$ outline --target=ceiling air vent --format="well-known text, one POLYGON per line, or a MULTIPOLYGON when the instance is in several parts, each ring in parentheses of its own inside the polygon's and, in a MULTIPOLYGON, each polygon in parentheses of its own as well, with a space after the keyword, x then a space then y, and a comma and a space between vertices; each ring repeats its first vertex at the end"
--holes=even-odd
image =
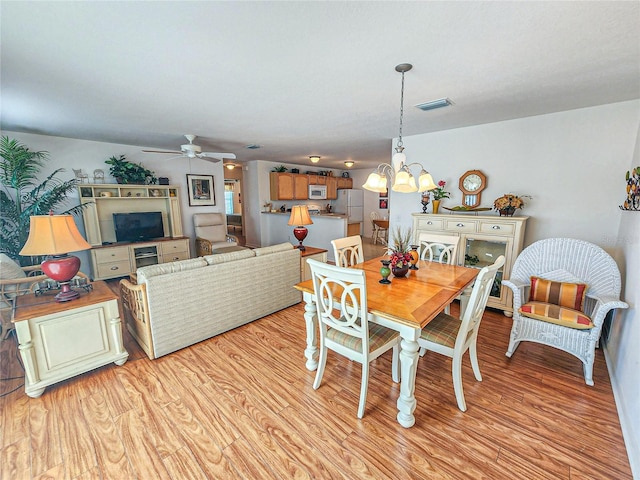
POLYGON ((252 149, 252 150, 261 148, 261 145, 255 144, 250 144, 245 146, 246 149, 252 149))
POLYGON ((415 105, 416 108, 426 111, 432 110, 453 105, 453 103, 450 99, 446 98, 441 98, 443 99, 439 99, 415 105))

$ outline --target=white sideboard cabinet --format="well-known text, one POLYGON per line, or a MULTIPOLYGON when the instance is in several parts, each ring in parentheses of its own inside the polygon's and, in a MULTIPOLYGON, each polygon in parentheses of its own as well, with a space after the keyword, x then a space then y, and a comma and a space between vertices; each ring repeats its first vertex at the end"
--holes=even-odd
POLYGON ((180 192, 179 187, 170 185, 89 184, 77 184, 80 202, 86 206, 83 210, 83 218, 87 240, 93 247, 90 254, 93 280, 101 280, 126 276, 143 266, 180 260, 190 258, 189 239, 183 236, 183 229, 179 196, 180 192), (113 218, 113 213, 134 213, 137 212, 161 212, 165 238, 129 243, 117 243, 113 218))
POLYGON ((508 279, 515 259, 522 250, 526 223, 529 217, 479 216, 475 216, 468 214, 427 214, 413 213, 413 227, 414 243, 418 243, 419 234, 423 232, 446 235, 456 235, 460 237, 458 252, 457 265, 480 268, 493 263, 499 255, 505 255, 505 264, 498 273, 488 301, 487 306, 503 310, 506 316, 512 316, 513 310, 511 293, 510 289, 501 287, 502 278, 508 279))

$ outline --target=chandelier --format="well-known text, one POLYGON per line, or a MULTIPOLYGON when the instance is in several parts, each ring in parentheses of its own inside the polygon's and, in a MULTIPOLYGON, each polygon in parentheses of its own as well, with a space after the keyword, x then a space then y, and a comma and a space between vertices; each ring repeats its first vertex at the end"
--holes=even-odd
POLYGON ((387 178, 393 180, 392 189, 394 191, 404 193, 423 192, 437 188, 432 177, 424 168, 421 164, 415 162, 407 164, 407 160, 404 151, 402 139, 404 92, 404 74, 413 68, 411 64, 404 63, 396 66, 394 69, 402 74, 402 80, 400 110, 400 115, 399 138, 395 149, 396 151, 392 158, 392 164, 380 164, 368 177, 366 182, 362 187, 367 190, 375 192, 387 193, 387 178), (416 181, 410 169, 414 164, 421 168, 418 178, 418 183, 416 186, 416 181))

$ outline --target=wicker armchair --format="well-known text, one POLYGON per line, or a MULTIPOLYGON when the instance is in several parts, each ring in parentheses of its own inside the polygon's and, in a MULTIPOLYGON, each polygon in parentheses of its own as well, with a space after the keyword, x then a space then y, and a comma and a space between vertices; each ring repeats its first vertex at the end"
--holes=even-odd
POLYGON ((558 348, 575 356, 582 361, 586 385, 593 385, 593 367, 595 356, 595 349, 599 341, 604 320, 609 311, 618 308, 628 308, 627 304, 620 300, 621 282, 620 272, 613 258, 598 246, 585 241, 567 238, 552 238, 536 242, 523 250, 514 262, 510 280, 503 280, 502 284, 513 291, 513 322, 508 349, 506 355, 511 357, 521 341, 532 341, 558 348), (592 319, 593 327, 586 329, 576 329, 528 317, 519 312, 520 307, 528 301, 531 276, 559 282, 586 283, 587 288, 583 311, 592 319))
MULTIPOLYGON (((17 296, 30 293, 34 293, 40 282, 50 279, 46 275, 42 274, 39 265, 26 267, 18 267, 16 263, 16 267, 22 271, 24 276, 20 278, 0 279, 0 320, 2 329, 1 338, 6 340, 13 329, 12 321, 14 314, 15 300, 17 296)), ((6 262, 1 262, 0 269, 5 270, 6 262)))

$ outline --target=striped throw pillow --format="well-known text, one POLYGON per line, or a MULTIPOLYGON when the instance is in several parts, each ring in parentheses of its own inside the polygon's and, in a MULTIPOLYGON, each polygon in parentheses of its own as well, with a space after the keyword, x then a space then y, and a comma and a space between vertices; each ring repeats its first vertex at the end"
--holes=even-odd
POLYGON ((560 306, 554 304, 538 302, 530 302, 520 307, 519 312, 524 316, 568 327, 578 329, 589 329, 593 327, 591 319, 583 312, 560 306))
POLYGON ((552 304, 582 312, 584 300, 587 288, 587 284, 557 282, 533 276, 531 278, 531 285, 529 297, 529 302, 540 302, 552 304))

